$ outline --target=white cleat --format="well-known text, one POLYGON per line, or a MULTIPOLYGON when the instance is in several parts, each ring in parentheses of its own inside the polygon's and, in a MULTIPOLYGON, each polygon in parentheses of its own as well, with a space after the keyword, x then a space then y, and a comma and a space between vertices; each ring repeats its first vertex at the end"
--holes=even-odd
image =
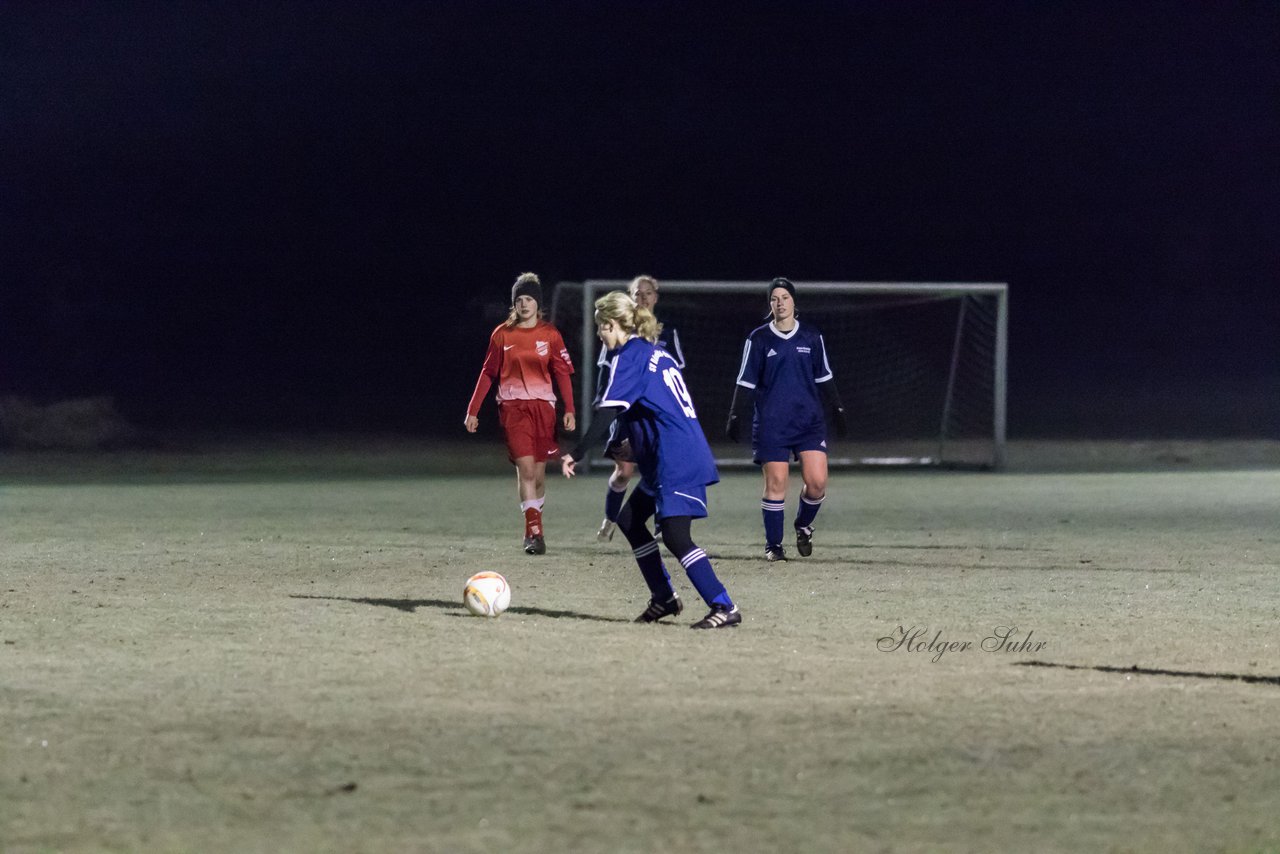
POLYGON ((604 519, 597 533, 596 538, 598 542, 610 542, 616 529, 616 523, 608 519, 604 519))

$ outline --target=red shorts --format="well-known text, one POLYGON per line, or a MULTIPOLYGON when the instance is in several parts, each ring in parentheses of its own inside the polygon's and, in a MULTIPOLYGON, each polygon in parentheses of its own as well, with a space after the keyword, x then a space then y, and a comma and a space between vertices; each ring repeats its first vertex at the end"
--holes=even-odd
POLYGON ((531 456, 537 461, 545 462, 560 457, 560 451, 556 436, 556 412, 554 404, 545 400, 510 400, 499 403, 499 419, 505 435, 509 459, 514 463, 517 458, 531 456))

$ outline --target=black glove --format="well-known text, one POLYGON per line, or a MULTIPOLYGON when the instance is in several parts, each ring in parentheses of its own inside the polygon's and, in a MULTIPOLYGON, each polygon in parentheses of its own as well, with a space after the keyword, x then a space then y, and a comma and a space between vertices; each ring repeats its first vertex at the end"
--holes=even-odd
POLYGON ((845 411, 843 407, 838 406, 834 408, 832 414, 837 438, 842 439, 846 437, 848 429, 847 421, 845 411))
POLYGON ((725 434, 728 439, 736 443, 740 441, 739 418, 737 414, 731 413, 728 418, 725 428, 725 434))

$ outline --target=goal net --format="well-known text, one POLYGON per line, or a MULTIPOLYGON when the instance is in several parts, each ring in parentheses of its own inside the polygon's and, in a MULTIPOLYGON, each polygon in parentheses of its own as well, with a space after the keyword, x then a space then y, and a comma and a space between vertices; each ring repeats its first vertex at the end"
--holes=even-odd
MULTIPOLYGON (((797 318, 820 329, 848 419, 848 436, 842 440, 829 433, 829 461, 832 466, 925 466, 996 469, 1004 464, 1007 339, 1007 285, 1002 283, 868 283, 796 282, 797 318)), ((704 430, 720 466, 750 465, 749 437, 737 446, 723 435, 747 334, 767 320, 766 282, 702 281, 661 281, 656 313, 662 324, 677 329, 686 361, 684 375, 704 430)), ((592 319, 594 300, 609 290, 626 290, 629 280, 594 280, 558 283, 551 302, 551 318, 562 333, 577 367, 580 430, 589 425, 600 346, 592 319)))

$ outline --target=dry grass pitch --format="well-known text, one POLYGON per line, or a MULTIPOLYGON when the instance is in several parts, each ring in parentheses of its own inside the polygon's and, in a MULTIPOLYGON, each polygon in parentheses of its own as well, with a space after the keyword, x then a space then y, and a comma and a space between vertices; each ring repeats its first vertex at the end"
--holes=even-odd
POLYGON ((547 556, 523 555, 514 484, 496 447, 475 443, 475 464, 422 449, 222 452, 200 456, 10 457, 0 469, 5 527, 0 549, 0 851, 327 851, 1280 852, 1280 533, 1280 468, 1235 469, 1175 461, 1155 470, 835 474, 810 557, 772 566, 760 560, 758 476, 732 473, 712 491, 713 516, 693 529, 746 615, 740 629, 689 632, 704 610, 681 573, 674 574, 689 607, 675 625, 633 626, 648 597, 624 543, 596 544, 604 477, 550 481, 547 556), (462 581, 482 568, 503 571, 515 587, 512 609, 497 621, 470 617, 460 604, 462 581))

